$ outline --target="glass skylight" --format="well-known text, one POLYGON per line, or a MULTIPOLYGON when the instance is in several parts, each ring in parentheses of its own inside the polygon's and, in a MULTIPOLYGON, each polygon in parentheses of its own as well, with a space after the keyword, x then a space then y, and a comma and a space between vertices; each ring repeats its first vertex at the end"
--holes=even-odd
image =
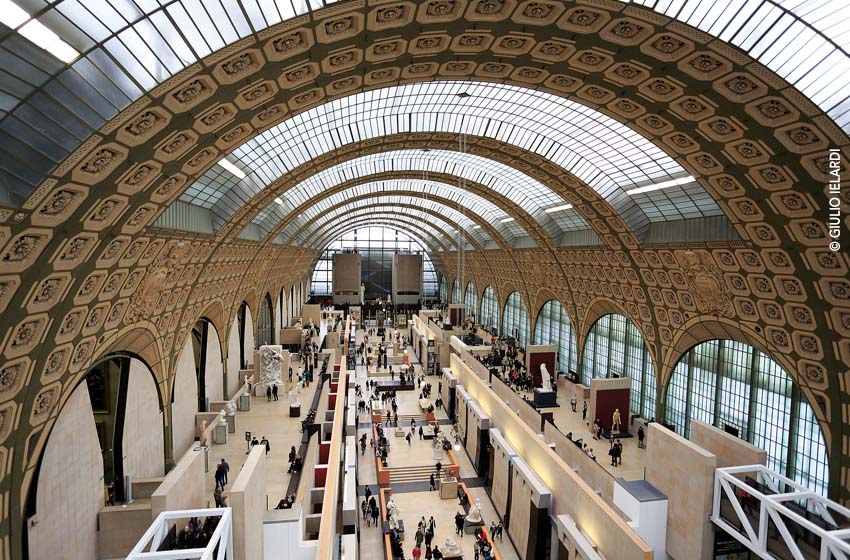
MULTIPOLYGON (((19 205, 51 170, 103 124, 155 86, 209 54, 267 27, 336 2, 329 0, 69 0, 49 1, 27 2, 37 7, 38 20, 81 54, 70 66, 32 45, 18 33, 0 33, 0 155, 0 183, 5 191, 0 198, 19 205)), ((822 0, 631 0, 639 4, 689 24, 741 48, 792 83, 834 119, 846 131, 850 131, 850 2, 822 0)), ((453 100, 475 103, 475 93, 469 88, 470 97, 453 100)), ((605 178, 622 186, 615 174, 605 178)))

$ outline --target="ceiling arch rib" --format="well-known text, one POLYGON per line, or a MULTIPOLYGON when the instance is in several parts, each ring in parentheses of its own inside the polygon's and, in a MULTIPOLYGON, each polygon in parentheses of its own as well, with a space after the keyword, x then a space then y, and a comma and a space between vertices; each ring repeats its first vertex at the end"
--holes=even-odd
MULTIPOLYGON (((405 215, 411 219, 433 224, 438 223, 440 231, 448 238, 453 238, 458 229, 466 231, 462 225, 439 211, 413 204, 396 202, 379 202, 375 199, 364 198, 353 203, 343 202, 329 209, 326 213, 315 217, 285 242, 286 246, 295 245, 310 247, 314 247, 314 238, 321 233, 322 228, 335 221, 346 219, 349 214, 359 215, 370 212, 381 211, 392 213, 397 212, 405 215)), ((483 250, 478 238, 465 234, 465 238, 475 250, 483 250)), ((481 229, 487 229, 486 225, 481 229)))
POLYGON ((346 193, 340 193, 324 198, 306 212, 301 218, 307 222, 307 227, 301 231, 300 236, 311 233, 315 228, 315 220, 322 217, 331 217, 342 214, 349 208, 358 207, 368 204, 396 205, 400 207, 412 207, 431 212, 436 215, 449 219, 465 231, 467 236, 473 238, 484 246, 491 238, 503 246, 508 246, 507 240, 491 225, 470 211, 462 212, 455 209, 446 207, 437 200, 430 200, 392 193, 376 192, 378 193, 367 193, 356 196, 346 196, 346 193))
MULTIPOLYGON (((652 219, 662 221, 721 214, 721 210, 696 181, 664 189, 666 195, 691 204, 678 204, 688 210, 685 215, 676 210, 677 205, 666 205, 651 197, 635 198, 626 194, 629 189, 688 176, 687 172, 665 152, 637 132, 595 109, 549 93, 512 85, 483 82, 432 81, 381 88, 340 98, 295 115, 242 144, 231 153, 249 177, 241 179, 220 168, 212 167, 185 192, 182 200, 210 208, 218 227, 252 197, 281 176, 303 163, 344 145, 389 134, 422 132, 463 133, 488 138, 521 148, 564 168, 586 183, 623 215, 635 232, 643 231, 652 219)), ((560 203, 554 200, 535 201, 537 211, 560 203)))
MULTIPOLYGON (((489 199, 502 208, 498 219, 506 218, 505 206, 516 206, 534 218, 549 235, 555 237, 563 232, 591 228, 576 210, 570 208, 552 215, 545 210, 566 204, 560 195, 536 179, 503 163, 479 155, 435 149, 427 151, 406 149, 377 153, 353 159, 328 168, 303 181, 280 196, 285 205, 269 205, 253 219, 263 230, 268 231, 293 207, 333 186, 354 180, 360 177, 393 172, 442 177, 445 181, 453 177, 453 184, 466 183, 465 189, 455 188, 456 196, 444 195, 448 198, 456 198, 466 206, 484 214, 484 208, 478 203, 480 199, 463 191, 478 190, 480 195, 487 191, 489 199)), ((446 190, 435 184, 430 192, 442 193, 446 190)))
MULTIPOLYGON (((220 49, 281 22, 336 2, 329 0, 258 2, 243 0, 221 0, 205 3, 202 10, 192 0, 136 0, 56 1, 34 9, 32 3, 18 2, 81 55, 66 63, 33 46, 12 29, 0 34, 0 43, 7 54, 4 67, 17 69, 14 79, 0 80, 0 94, 6 101, 0 111, 0 133, 9 138, 1 147, 0 159, 12 158, 18 165, 0 167, 6 182, 25 181, 14 195, 22 199, 43 180, 48 172, 92 133, 155 86, 220 49), (58 135, 55 125, 22 130, 20 125, 33 110, 75 124, 58 135), (64 84, 74 84, 73 92, 64 84)), ((735 45, 785 79, 815 103, 846 132, 850 132, 850 37, 841 23, 850 17, 850 3, 815 0, 630 0, 632 4, 640 5, 735 45)), ((627 3, 610 3, 607 8, 620 12, 627 3)))
MULTIPOLYGON (((490 203, 492 211, 487 208, 471 208, 461 205, 455 200, 434 193, 430 194, 417 189, 422 187, 421 182, 405 180, 385 180, 360 183, 350 187, 329 189, 326 193, 317 195, 301 204, 285 219, 289 221, 281 232, 282 239, 288 239, 299 227, 299 221, 304 221, 308 216, 323 212, 330 205, 345 201, 352 201, 368 197, 389 196, 396 200, 407 202, 413 201, 439 211, 448 211, 456 215, 467 216, 472 222, 473 234, 477 232, 482 234, 482 242, 486 242, 490 236, 483 235, 481 224, 488 224, 493 227, 504 243, 509 244, 518 237, 526 235, 525 229, 509 230, 504 226, 514 224, 516 219, 511 217, 512 222, 503 223, 505 213, 490 203), (294 220, 292 214, 298 212, 294 220)), ((517 214, 512 211, 506 215, 517 214)))
MULTIPOLYGON (((366 225, 383 225, 408 232, 419 240, 429 253, 439 252, 446 252, 454 250, 455 245, 448 244, 443 237, 435 238, 431 234, 420 228, 416 222, 402 220, 399 216, 384 213, 372 215, 361 215, 355 220, 343 223, 339 223, 331 228, 324 230, 322 237, 317 240, 316 246, 324 249, 334 239, 348 231, 366 225)), ((450 239, 448 243, 454 243, 450 239)))

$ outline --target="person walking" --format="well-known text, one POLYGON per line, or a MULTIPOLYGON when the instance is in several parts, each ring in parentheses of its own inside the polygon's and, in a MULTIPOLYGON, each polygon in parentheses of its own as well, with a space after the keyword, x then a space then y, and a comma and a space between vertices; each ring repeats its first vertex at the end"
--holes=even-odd
POLYGON ((406 440, 410 447, 412 438, 410 430, 408 431, 405 437, 406 440))
POLYGON ((571 402, 571 407, 573 412, 576 412, 577 406, 577 396, 575 392, 574 392, 571 397, 570 404, 571 402))
POLYGON ((645 448, 645 431, 643 427, 644 426, 640 426, 637 433, 638 441, 638 448, 645 448))
POLYGON ((412 552, 412 556, 414 560, 418 560, 421 558, 422 554, 421 547, 418 545, 413 548, 412 552))
POLYGON ((360 507, 362 514, 364 520, 367 521, 367 526, 368 524, 368 506, 367 501, 365 498, 361 503, 360 507))
POLYGON ((436 528, 436 522, 433 516, 430 516, 428 523, 428 532, 429 530, 432 534, 435 532, 436 528))
POLYGON ((217 484, 216 485, 214 493, 214 497, 215 507, 218 508, 222 507, 222 489, 221 485, 217 484))
POLYGON ((278 389, 278 384, 277 386, 276 384, 272 386, 272 392, 274 402, 279 400, 278 397, 279 390, 278 389))
POLYGON ((583 404, 582 415, 583 421, 586 421, 587 416, 588 406, 587 400, 584 400, 583 404))
POLYGON ((271 385, 268 385, 266 391, 267 401, 271 401, 272 397, 272 390, 271 385))
POLYGON ((379 513, 378 509, 377 504, 375 504, 371 512, 372 520, 375 526, 377 526, 378 522, 379 513))
POLYGON ((265 450, 266 457, 270 451, 270 443, 268 439, 264 436, 263 436, 261 441, 259 442, 265 446, 265 450))
POLYGON ((436 484, 435 477, 434 473, 431 473, 429 482, 430 484, 430 491, 432 491, 436 490, 436 484))
POLYGON ((458 512, 455 516, 455 520, 456 534, 463 536, 464 513, 458 512))
POLYGON ((438 461, 435 466, 437 478, 438 477, 439 479, 442 467, 442 466, 441 462, 438 461))
POLYGON ((499 540, 502 541, 503 530, 503 526, 501 521, 497 524, 496 531, 499 540))
POLYGON ((418 433, 420 441, 421 440, 423 440, 424 436, 423 426, 419 426, 418 433))
POLYGON ((421 547, 421 545, 424 539, 424 532, 422 526, 418 527, 416 532, 415 535, 416 546, 417 548, 421 547))

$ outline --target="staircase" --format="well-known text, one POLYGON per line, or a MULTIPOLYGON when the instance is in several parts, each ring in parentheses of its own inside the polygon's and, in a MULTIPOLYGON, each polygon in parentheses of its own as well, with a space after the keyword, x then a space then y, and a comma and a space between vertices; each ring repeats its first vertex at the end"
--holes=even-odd
POLYGON ((423 482, 428 482, 432 473, 436 473, 435 469, 433 465, 421 466, 401 467, 389 468, 390 474, 390 483, 423 482))

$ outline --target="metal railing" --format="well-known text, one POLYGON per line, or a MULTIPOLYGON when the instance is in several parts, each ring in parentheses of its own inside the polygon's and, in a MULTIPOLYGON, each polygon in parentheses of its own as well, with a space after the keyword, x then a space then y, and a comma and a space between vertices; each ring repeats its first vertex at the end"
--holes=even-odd
POLYGON ((232 508, 211 508, 204 509, 167 511, 160 513, 127 556, 127 560, 191 560, 195 559, 206 560, 233 560, 232 515, 232 508), (196 548, 172 550, 160 550, 171 530, 176 520, 185 520, 193 518, 208 518, 219 517, 218 522, 207 544, 202 548, 196 548))
POLYGON ((818 550, 817 557, 821 560, 850 560, 850 528, 840 528, 835 519, 850 520, 850 509, 827 499, 792 480, 761 465, 716 468, 713 508, 711 519, 714 523, 762 558, 769 559, 785 558, 775 555, 771 550, 777 543, 786 548, 788 556, 796 560, 804 560, 813 556, 812 550, 818 550), (727 508, 720 512, 725 499, 731 507, 732 513, 727 508), (742 480, 735 475, 749 476, 754 478, 742 480), (801 547, 801 537, 810 541, 801 547), (817 523, 807 512, 816 515, 817 523))

